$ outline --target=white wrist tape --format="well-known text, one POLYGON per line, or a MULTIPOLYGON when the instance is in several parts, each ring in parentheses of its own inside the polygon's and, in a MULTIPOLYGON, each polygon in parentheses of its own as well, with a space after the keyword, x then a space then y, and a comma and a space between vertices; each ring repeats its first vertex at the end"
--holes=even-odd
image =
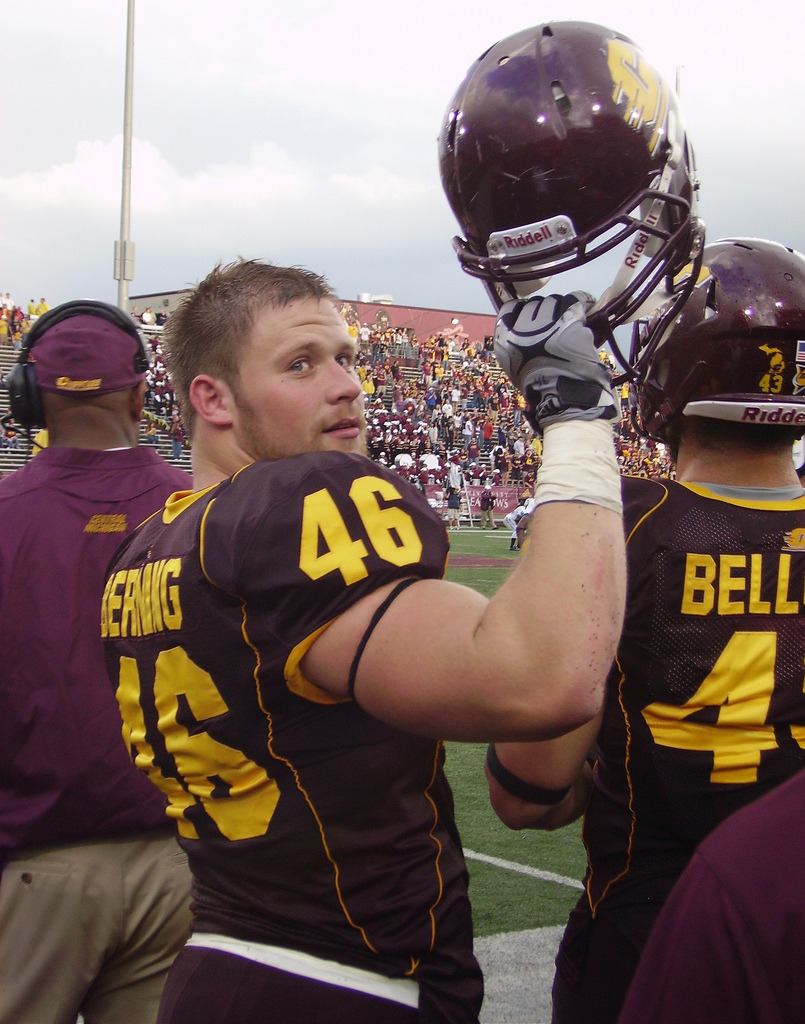
POLYGON ((544 428, 542 461, 537 474, 534 498, 535 505, 553 501, 575 501, 600 505, 622 514, 621 480, 614 449, 612 425, 610 421, 599 419, 591 421, 573 420, 554 423, 544 428))

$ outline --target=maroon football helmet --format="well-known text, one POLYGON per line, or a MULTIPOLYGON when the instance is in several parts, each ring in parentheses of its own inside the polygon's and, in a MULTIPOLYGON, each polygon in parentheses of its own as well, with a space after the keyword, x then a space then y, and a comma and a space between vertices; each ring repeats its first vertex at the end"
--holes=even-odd
POLYGON ((636 414, 636 425, 640 432, 667 442, 684 414, 743 422, 805 426, 805 258, 794 250, 769 240, 723 239, 706 246, 700 276, 684 306, 669 318, 661 308, 649 322, 634 325, 633 359, 642 367, 639 379, 632 384, 632 401, 636 414))
POLYGON ((692 154, 676 96, 631 40, 602 26, 578 22, 555 22, 528 29, 495 44, 474 63, 450 104, 439 137, 440 170, 444 190, 465 235, 453 243, 464 271, 483 280, 496 308, 505 301, 538 291, 550 276, 586 264, 623 243, 627 253, 622 269, 589 318, 591 325, 609 331, 635 317, 652 292, 675 279, 683 267, 701 254, 703 228, 696 215, 696 181, 692 154))

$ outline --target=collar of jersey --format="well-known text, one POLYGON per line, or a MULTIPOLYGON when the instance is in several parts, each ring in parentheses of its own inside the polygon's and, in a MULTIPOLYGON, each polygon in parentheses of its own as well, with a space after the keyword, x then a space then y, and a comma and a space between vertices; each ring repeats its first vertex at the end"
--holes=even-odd
POLYGON ((218 485, 214 484, 206 488, 195 491, 180 491, 172 493, 167 500, 162 513, 162 521, 166 524, 170 523, 197 500, 218 485))
POLYGON ((783 506, 792 509, 805 507, 805 491, 801 490, 798 495, 796 485, 774 488, 742 487, 713 484, 701 484, 689 482, 681 482, 683 486, 701 496, 727 502, 739 506, 760 509, 779 509, 783 506))

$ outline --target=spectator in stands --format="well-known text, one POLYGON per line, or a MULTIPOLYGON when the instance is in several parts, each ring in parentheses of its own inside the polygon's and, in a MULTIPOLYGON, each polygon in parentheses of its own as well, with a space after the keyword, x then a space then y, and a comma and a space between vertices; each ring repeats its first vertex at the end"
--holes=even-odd
POLYGON ((387 373, 386 366, 381 363, 377 363, 373 374, 374 380, 374 393, 380 400, 385 401, 387 382, 387 373))
POLYGON ((184 427, 179 409, 175 407, 172 412, 169 430, 169 435, 171 446, 171 456, 173 461, 178 461, 181 459, 185 436, 184 427))
POLYGON ((2 446, 10 450, 19 450, 19 442, 17 430, 12 426, 10 425, 5 427, 2 439, 2 446))
POLYGON ((490 452, 492 448, 492 442, 494 431, 494 424, 491 415, 485 418, 483 422, 482 433, 482 449, 484 453, 490 452))

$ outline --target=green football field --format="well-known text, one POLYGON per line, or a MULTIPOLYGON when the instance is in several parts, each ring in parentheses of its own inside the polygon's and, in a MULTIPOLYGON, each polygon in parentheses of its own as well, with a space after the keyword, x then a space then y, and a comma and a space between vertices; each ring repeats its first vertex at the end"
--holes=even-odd
MULTIPOLYGON (((486 780, 483 771, 485 745, 448 743, 446 770, 455 794, 457 820, 468 861, 476 937, 565 923, 579 895, 585 867, 585 854, 580 838, 580 821, 553 832, 511 831, 501 824, 489 806, 486 780)), ((510 531, 503 527, 497 531, 464 528, 450 533, 451 557, 446 578, 472 587, 488 596, 495 591, 520 556, 508 550, 510 531), (456 563, 477 560, 477 564, 463 565, 456 563)))

